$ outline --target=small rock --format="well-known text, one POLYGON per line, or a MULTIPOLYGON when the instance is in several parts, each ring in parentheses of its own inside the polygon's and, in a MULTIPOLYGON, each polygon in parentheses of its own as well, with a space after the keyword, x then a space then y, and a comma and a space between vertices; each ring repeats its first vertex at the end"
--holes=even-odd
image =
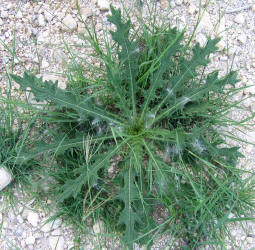
POLYGON ((43 226, 41 229, 41 231, 43 231, 45 233, 49 232, 53 230, 55 230, 59 227, 61 226, 62 222, 63 221, 59 218, 54 221, 51 221, 44 225, 43 226))
POLYGON ((98 0, 97 2, 100 9, 100 10, 105 11, 109 10, 110 6, 110 5, 108 1, 109 0, 98 0))
POLYGON ((226 21, 225 17, 222 17, 218 25, 217 30, 217 34, 219 34, 225 31, 225 27, 226 21))
POLYGON ((105 233, 104 232, 104 222, 100 220, 96 222, 95 223, 93 226, 93 230, 95 234, 105 233))
POLYGON ((115 169, 113 165, 111 165, 108 169, 108 173, 111 174, 113 174, 115 171, 115 169))
POLYGON ((24 221, 21 215, 19 215, 17 216, 17 220, 21 225, 24 221))
POLYGON ((3 11, 5 10, 1 11, 1 18, 7 18, 9 16, 7 11, 3 11))
POLYGON ((246 35, 242 33, 242 34, 239 35, 237 39, 239 40, 237 41, 239 41, 243 44, 245 44, 247 40, 247 39, 246 35))
POLYGON ((41 14, 38 16, 38 25, 41 26, 45 26, 46 25, 44 16, 41 14))
POLYGON ((169 5, 169 2, 166 0, 160 0, 160 2, 162 9, 167 9, 169 5))
POLYGON ((45 19, 49 22, 53 19, 53 15, 49 12, 48 11, 44 11, 44 15, 45 19))
POLYGON ((81 22, 79 22, 78 25, 78 29, 77 30, 79 34, 84 34, 86 30, 83 23, 81 22))
POLYGON ((35 227, 38 225, 39 215, 38 214, 34 212, 30 212, 28 215, 27 219, 30 224, 35 227))
POLYGON ((243 24, 245 21, 245 19, 242 13, 238 13, 240 14, 237 14, 234 20, 235 22, 239 24, 243 24))
POLYGON ((175 0, 176 5, 180 6, 181 4, 182 6, 183 1, 181 0, 175 0))
POLYGON ((198 27, 198 31, 202 32, 206 34, 210 33, 212 31, 213 27, 209 13, 205 11, 203 16, 198 27))
POLYGON ((255 244, 255 240, 251 237, 247 237, 247 239, 246 239, 248 244, 255 244))
POLYGON ((3 21, 0 17, 0 26, 4 25, 3 24, 3 21))
POLYGON ((33 245, 35 242, 35 237, 31 236, 28 237, 28 239, 27 237, 25 241, 27 245, 33 245))
POLYGON ((60 236, 61 234, 61 232, 59 228, 58 228, 51 233, 53 236, 60 236))
POLYGON ((22 12, 19 10, 16 15, 17 18, 22 18, 23 16, 22 12))
POLYGON ((188 8, 188 12, 191 16, 192 15, 196 12, 197 12, 197 9, 195 5, 191 4, 188 8))
POLYGON ((48 68, 49 67, 49 63, 47 62, 45 58, 43 58, 41 65, 42 68, 48 68))
POLYGON ((68 14, 63 20, 63 24, 62 29, 65 31, 75 30, 77 26, 77 24, 75 20, 72 16, 73 15, 68 14))
POLYGON ((92 10, 89 8, 81 8, 80 12, 81 12, 82 17, 85 19, 92 16, 93 14, 92 10))
POLYGON ((250 94, 255 94, 255 86, 253 86, 255 85, 251 86, 248 88, 247 89, 250 94))
POLYGON ((220 51, 224 50, 224 49, 226 46, 225 42, 222 40, 220 40, 217 44, 218 50, 220 51))
POLYGON ((0 167, 0 191, 4 189, 5 187, 9 185, 12 180, 12 177, 9 171, 4 167, 0 167))
POLYGON ((247 132, 246 136, 247 134, 247 141, 251 143, 254 143, 255 145, 255 131, 250 131, 252 132, 247 132))
POLYGON ((64 248, 64 239, 61 235, 61 237, 56 237, 53 236, 49 237, 49 244, 52 250, 63 250, 64 248))
POLYGON ((196 39, 196 41, 201 45, 199 46, 204 47, 205 46, 207 42, 207 38, 204 34, 201 33, 197 34, 196 39))

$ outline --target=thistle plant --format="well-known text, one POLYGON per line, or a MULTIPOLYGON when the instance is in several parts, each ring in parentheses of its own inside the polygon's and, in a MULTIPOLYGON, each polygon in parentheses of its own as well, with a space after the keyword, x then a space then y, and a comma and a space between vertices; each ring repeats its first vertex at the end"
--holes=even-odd
POLYGON ((110 32, 112 43, 105 39, 105 47, 101 48, 96 35, 88 29, 88 40, 103 64, 103 73, 96 79, 89 79, 84 76, 83 89, 79 94, 70 85, 64 90, 57 87, 57 83, 46 81, 26 71, 23 77, 11 75, 23 90, 31 91, 38 102, 47 101, 45 108, 39 111, 44 122, 52 124, 48 128, 49 133, 34 145, 32 150, 24 151, 19 159, 23 162, 40 155, 54 159, 54 167, 49 169, 49 174, 55 178, 56 183, 52 189, 63 215, 72 216, 78 225, 90 218, 99 218, 104 221, 109 230, 119 234, 123 242, 129 249, 133 249, 133 243, 145 244, 150 247, 156 234, 168 233, 175 239, 182 238, 188 250, 205 245, 224 245, 224 237, 229 231, 227 226, 229 222, 250 219, 254 207, 252 173, 243 181, 243 173, 250 174, 237 167, 239 158, 243 157, 238 147, 227 146, 226 135, 220 133, 218 128, 233 125, 242 125, 243 121, 233 121, 227 117, 230 109, 239 106, 228 99, 236 93, 237 73, 231 70, 220 78, 217 70, 208 74, 204 73, 210 62, 210 56, 216 52, 219 39, 209 39, 204 47, 196 43, 192 48, 190 42, 184 43, 184 30, 180 31, 167 25, 156 25, 155 21, 147 25, 143 22, 137 31, 130 21, 123 18, 120 11, 111 7, 111 13, 108 17, 108 21, 115 26, 115 30, 110 32), (162 223, 158 223, 153 217, 156 207, 163 207, 167 212, 162 223), (231 213, 235 218, 228 218, 231 213))

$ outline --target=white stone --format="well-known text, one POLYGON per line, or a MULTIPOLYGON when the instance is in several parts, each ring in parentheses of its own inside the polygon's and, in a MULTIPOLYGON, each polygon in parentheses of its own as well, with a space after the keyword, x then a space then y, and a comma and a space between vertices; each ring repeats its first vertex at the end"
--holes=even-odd
POLYGON ((78 25, 78 29, 77 30, 79 34, 84 34, 86 30, 84 24, 81 22, 79 22, 78 25))
POLYGON ((44 225, 43 226, 41 229, 41 231, 43 231, 45 233, 49 232, 53 230, 55 230, 61 226, 62 222, 63 221, 59 218, 54 221, 51 221, 44 225))
POLYGON ((59 228, 55 229, 57 230, 54 230, 51 234, 54 236, 60 236, 62 234, 59 228))
POLYGON ((28 222, 33 226, 36 227, 38 225, 39 215, 36 213, 31 211, 28 215, 27 218, 28 222))
POLYGON ((175 0, 176 5, 180 6, 181 4, 182 6, 183 1, 181 0, 175 0))
POLYGON ((254 143, 255 145, 255 131, 250 131, 252 132, 247 132, 246 136, 247 134, 247 141, 251 143, 254 143))
POLYGON ((245 21, 245 19, 242 13, 238 13, 240 14, 237 14, 234 20, 235 22, 239 24, 243 24, 245 21))
POLYGON ((49 64, 45 58, 43 58, 41 65, 42 68, 48 68, 49 66, 49 64))
POLYGON ((18 221, 21 225, 24 221, 21 215, 18 215, 17 218, 18 221))
POLYGON ((35 237, 31 236, 30 235, 27 239, 26 237, 25 243, 28 245, 33 245, 35 242, 35 237))
POLYGON ((109 1, 105 0, 98 0, 97 2, 100 9, 100 10, 104 11, 109 10, 110 6, 109 1))
POLYGON ((93 14, 92 10, 89 8, 81 8, 80 12, 81 12, 82 17, 85 19, 92 16, 93 14))
POLYGON ((1 18, 7 18, 9 16, 7 11, 3 11, 5 10, 1 11, 1 18))
POLYGON ((217 34, 218 34, 222 35, 220 34, 225 31, 226 27, 225 29, 226 21, 226 20, 224 16, 223 16, 220 21, 217 28, 217 34))
POLYGON ((52 250, 63 250, 64 248, 64 239, 61 235, 61 237, 56 237, 53 236, 49 237, 49 244, 52 250))
POLYGON ((41 26, 45 26, 46 25, 44 16, 41 14, 38 16, 38 25, 41 26))
POLYGON ((12 177, 9 171, 4 167, 0 167, 0 191, 4 189, 5 187, 9 185, 12 180, 12 177))
POLYGON ((224 49, 226 46, 225 42, 222 40, 220 40, 217 44, 218 50, 220 51, 224 50, 224 49))
POLYGON ((49 12, 48 11, 44 11, 44 15, 45 19, 49 22, 53 19, 53 15, 49 12))
POLYGON ((205 46, 207 42, 207 38, 204 34, 200 33, 198 35, 197 33, 196 40, 200 45, 201 47, 205 46))
POLYGON ((247 89, 249 93, 254 94, 255 94, 255 85, 251 86, 248 88, 247 89))
POLYGON ((206 34, 208 34, 212 31, 213 27, 209 13, 205 11, 203 14, 202 18, 198 27, 198 31, 202 32, 206 34))
POLYGON ((19 10, 16 15, 17 18, 22 18, 23 16, 22 12, 19 10))
POLYGON ((4 25, 3 24, 3 21, 0 17, 0 26, 4 25))
POLYGON ((44 80, 53 81, 55 83, 57 80, 58 82, 58 87, 62 89, 66 89, 66 83, 64 79, 64 78, 61 77, 56 75, 50 74, 45 74, 43 77, 44 80))
POLYGON ((247 40, 247 39, 246 35, 242 33, 242 34, 239 35, 237 39, 239 40, 237 41, 239 41, 243 44, 245 44, 247 40))
POLYGON ((251 237, 247 237, 247 239, 246 239, 248 244, 255 244, 255 240, 251 237))
POLYGON ((65 31, 75 30, 77 26, 77 24, 75 20, 72 16, 73 15, 68 14, 63 20, 62 30, 63 29, 65 31))
POLYGON ((110 175, 114 173, 115 170, 113 165, 111 165, 108 169, 108 174, 110 174, 110 175))
POLYGON ((104 222, 100 220, 96 222, 95 223, 93 226, 93 230, 95 234, 105 233, 104 232, 104 222))
POLYGON ((188 12, 191 16, 192 15, 196 12, 197 12, 197 9, 195 5, 191 4, 190 5, 188 8, 188 12))

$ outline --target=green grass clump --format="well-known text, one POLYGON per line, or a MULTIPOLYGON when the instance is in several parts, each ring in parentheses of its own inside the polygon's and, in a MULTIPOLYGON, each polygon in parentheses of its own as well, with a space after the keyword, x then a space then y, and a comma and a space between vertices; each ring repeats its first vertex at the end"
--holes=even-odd
POLYGON ((225 136, 221 134, 217 128, 233 125, 242 125, 243 121, 236 122, 226 117, 232 107, 238 107, 237 103, 231 103, 228 98, 236 94, 237 72, 231 71, 220 78, 217 71, 207 74, 203 74, 210 62, 209 57, 216 52, 219 39, 209 39, 204 48, 197 44, 192 47, 184 41, 184 31, 179 31, 166 25, 157 26, 153 19, 148 26, 142 20, 138 31, 129 20, 124 20, 120 11, 111 7, 111 13, 108 17, 108 21, 115 26, 115 31, 110 31, 112 42, 105 38, 105 46, 101 48, 96 34, 87 29, 90 42, 103 66, 96 79, 88 79, 79 74, 79 91, 70 84, 65 90, 58 88, 56 83, 39 78, 32 74, 25 72, 23 77, 12 75, 13 79, 20 85, 21 89, 33 92, 36 101, 47 101, 48 105, 41 112, 40 119, 49 124, 46 136, 34 143, 33 150, 23 151, 19 160, 23 162, 40 155, 49 160, 48 174, 56 180, 50 191, 57 199, 57 203, 60 209, 59 215, 66 215, 82 228, 89 221, 103 220, 108 231, 119 233, 124 244, 131 250, 134 242, 151 246, 156 235, 167 232, 176 239, 181 238, 185 241, 187 250, 206 245, 224 246, 224 237, 229 234, 228 222, 249 220, 254 209, 253 190, 253 174, 248 175, 247 179, 243 179, 244 170, 237 168, 239 158, 243 157, 238 148, 227 145, 225 136), (163 208, 167 211, 162 223, 158 223, 152 215, 157 207, 163 208))

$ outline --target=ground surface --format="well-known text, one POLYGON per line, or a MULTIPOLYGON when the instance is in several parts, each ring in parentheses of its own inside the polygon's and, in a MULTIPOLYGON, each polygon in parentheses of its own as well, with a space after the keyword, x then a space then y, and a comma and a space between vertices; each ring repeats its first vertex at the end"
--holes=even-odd
MULTIPOLYGON (((14 59, 14 72, 21 73, 24 69, 20 63, 28 69, 38 68, 43 76, 48 79, 59 80, 60 87, 65 87, 65 81, 61 76, 53 73, 61 73, 69 60, 63 44, 63 39, 69 44, 76 44, 80 43, 77 33, 83 34, 84 29, 76 16, 77 12, 75 0, 47 0, 39 1, 26 0, 22 1, 14 0, 0 0, 0 40, 2 44, 0 48, 0 86, 2 93, 6 85, 6 70, 14 59), (12 58, 7 48, 12 49, 14 32, 16 36, 15 52, 17 57, 12 58)), ((212 0, 198 28, 196 40, 203 44, 206 40, 206 35, 218 35, 222 37, 218 54, 213 58, 210 70, 220 69, 224 72, 234 59, 233 68, 239 70, 240 86, 245 86, 255 84, 255 2, 251 0, 212 0), (224 17, 219 18, 220 14, 224 17)), ((75 244, 75 234, 71 227, 65 226, 60 219, 53 225, 42 226, 50 214, 46 214, 41 208, 35 207, 33 201, 28 201, 18 193, 18 187, 12 190, 22 202, 13 208, 7 208, 4 202, 0 202, 0 225, 2 221, 2 232, 0 236, 0 246, 1 250, 18 248, 23 249, 71 249, 75 244)), ((157 2, 157 8, 165 19, 181 28, 187 25, 187 33, 191 33, 197 19, 199 0, 178 0, 172 1, 162 0, 157 2)), ((102 30, 107 24, 106 17, 108 13, 107 0, 80 0, 79 2, 84 20, 94 18, 98 32, 102 34, 102 30)), ((232 231, 234 239, 228 243, 227 249, 255 249, 255 224, 248 222, 243 230, 240 226, 233 227, 232 231)), ((238 98, 251 96, 244 104, 246 111, 232 114, 237 120, 246 115, 255 112, 255 87, 251 87, 239 93, 238 98)), ((255 150, 253 146, 240 145, 242 153, 247 157, 242 163, 246 168, 255 169, 254 161, 255 150)), ((85 242, 84 249, 94 249, 100 247, 98 239, 90 236, 85 242)), ((113 240, 106 243, 101 242, 101 248, 106 249, 122 249, 118 242, 113 240)), ((157 239, 154 249, 163 249, 168 238, 157 239)), ((255 141, 255 134, 248 132, 248 139, 255 141)), ((13 96, 18 92, 18 86, 13 85, 13 96)), ((120 6, 120 1, 111 1, 116 6, 120 6)), ((135 1, 126 1, 126 4, 132 6, 135 1)), ((142 5, 143 1, 136 1, 142 5)), ((243 139, 246 135, 241 135, 243 139)), ((0 201, 4 198, 0 196, 0 201)), ((94 231, 98 230, 95 226, 94 231)), ((80 51, 81 54, 86 51, 80 51)))

